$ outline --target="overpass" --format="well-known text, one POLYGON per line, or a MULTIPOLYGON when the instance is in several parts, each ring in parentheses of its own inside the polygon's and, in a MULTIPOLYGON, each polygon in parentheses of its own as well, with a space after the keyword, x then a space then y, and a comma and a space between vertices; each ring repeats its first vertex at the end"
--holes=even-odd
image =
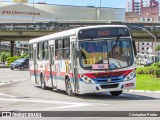
MULTIPOLYGON (((29 41, 30 39, 39 37, 44 36, 50 34, 52 34, 63 30, 0 30, 0 42, 3 41, 10 41, 11 43, 11 54, 13 57, 14 49, 14 42, 17 41, 29 41)), ((145 31, 139 30, 131 30, 131 35, 132 33, 133 39, 137 42, 154 42, 155 39, 145 31)), ((158 42, 160 42, 160 31, 158 30, 149 30, 155 37, 156 35, 157 41, 158 42)))
MULTIPOLYGON (((29 41, 30 39, 39 37, 55 33, 60 31, 62 30, 25 30, 27 31, 18 30, 14 31, 8 30, 4 31, 0 31, 0 40, 3 41, 29 41)), ((132 33, 133 39, 137 42, 153 42, 153 37, 146 32, 147 31, 137 30, 131 30, 131 35, 132 33)), ((153 31, 149 30, 149 32, 150 32, 157 37, 157 42, 160 42, 160 31, 157 30, 153 31)))

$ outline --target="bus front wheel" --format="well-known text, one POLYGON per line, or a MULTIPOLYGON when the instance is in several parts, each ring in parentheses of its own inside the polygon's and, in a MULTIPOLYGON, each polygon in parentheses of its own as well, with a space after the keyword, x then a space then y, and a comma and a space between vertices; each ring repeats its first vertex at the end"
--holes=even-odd
POLYGON ((110 94, 113 96, 118 96, 122 94, 123 90, 119 91, 110 91, 110 94))
POLYGON ((41 87, 44 91, 46 88, 45 80, 42 74, 40 75, 41 87))
POLYGON ((76 95, 73 93, 72 84, 71 86, 71 82, 68 77, 67 79, 66 77, 66 91, 68 95, 72 96, 76 95))

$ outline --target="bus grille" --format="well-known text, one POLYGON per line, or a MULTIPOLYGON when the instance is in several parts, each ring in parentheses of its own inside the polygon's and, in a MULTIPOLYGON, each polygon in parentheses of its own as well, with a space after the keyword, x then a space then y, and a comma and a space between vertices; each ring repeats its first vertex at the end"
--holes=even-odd
POLYGON ((121 76, 119 77, 106 78, 98 78, 92 79, 98 84, 102 84, 109 83, 113 83, 122 82, 123 80, 123 76, 121 76))
POLYGON ((113 84, 101 85, 99 86, 103 89, 116 88, 117 88, 119 84, 117 83, 118 84, 113 84))

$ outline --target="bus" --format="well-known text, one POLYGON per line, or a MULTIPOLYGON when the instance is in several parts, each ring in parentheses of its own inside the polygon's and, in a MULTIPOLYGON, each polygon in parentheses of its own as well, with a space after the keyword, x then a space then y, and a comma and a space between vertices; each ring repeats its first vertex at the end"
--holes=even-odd
POLYGON ((50 87, 54 90, 64 90, 69 95, 81 94, 94 93, 102 93, 109 92, 113 96, 117 96, 121 94, 125 90, 130 89, 134 89, 136 85, 136 77, 134 59, 135 49, 134 51, 135 46, 128 28, 124 25, 98 25, 94 26, 81 27, 64 31, 59 32, 30 40, 29 42, 30 70, 30 78, 38 85, 43 89, 50 87))

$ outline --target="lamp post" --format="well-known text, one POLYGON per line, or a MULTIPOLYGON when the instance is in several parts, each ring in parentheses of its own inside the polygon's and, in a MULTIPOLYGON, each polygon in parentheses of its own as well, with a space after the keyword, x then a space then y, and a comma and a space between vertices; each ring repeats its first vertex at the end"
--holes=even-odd
POLYGON ((34 0, 33 1, 33 12, 32 21, 34 24, 34 0))
POLYGON ((99 14, 100 18, 99 16, 100 20, 101 20, 101 0, 100 1, 100 7, 99 14))
POLYGON ((155 64, 156 51, 155 52, 156 44, 156 36, 155 36, 147 30, 144 28, 141 29, 144 30, 149 34, 155 39, 154 42, 154 62, 155 64))
POLYGON ((137 28, 142 28, 140 29, 144 30, 150 35, 154 38, 154 62, 155 64, 155 59, 156 55, 155 57, 156 53, 155 51, 156 43, 156 36, 153 35, 153 34, 143 27, 141 27, 131 26, 137 28))

